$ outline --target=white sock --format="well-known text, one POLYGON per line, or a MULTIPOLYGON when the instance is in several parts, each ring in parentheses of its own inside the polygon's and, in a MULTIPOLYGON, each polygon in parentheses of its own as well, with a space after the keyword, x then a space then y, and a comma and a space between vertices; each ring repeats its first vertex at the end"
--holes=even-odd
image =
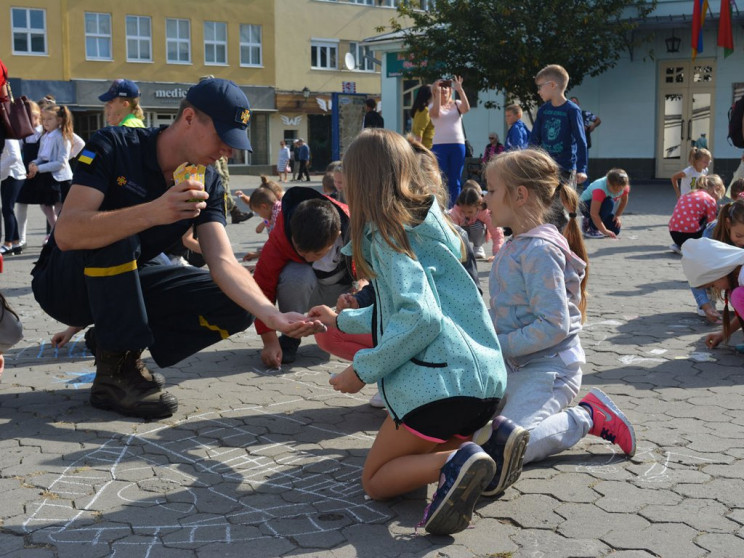
POLYGON ((472 439, 474 442, 479 439, 483 437, 486 441, 490 438, 492 431, 492 425, 490 422, 485 425, 473 433, 472 439))

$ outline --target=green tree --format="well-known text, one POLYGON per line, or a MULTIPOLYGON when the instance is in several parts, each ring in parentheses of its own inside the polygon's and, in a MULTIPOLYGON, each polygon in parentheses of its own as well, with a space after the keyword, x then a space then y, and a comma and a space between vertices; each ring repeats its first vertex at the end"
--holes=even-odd
POLYGON ((656 1, 628 0, 438 0, 430 11, 417 10, 419 3, 415 1, 402 2, 392 26, 405 34, 405 47, 413 63, 410 75, 431 81, 443 75, 463 75, 468 92, 493 89, 503 92, 508 99, 518 98, 523 105, 531 108, 540 103, 533 76, 544 66, 553 63, 563 65, 570 75, 570 86, 577 86, 585 77, 598 75, 616 65, 623 49, 633 49, 632 38, 638 25, 655 7, 656 1))

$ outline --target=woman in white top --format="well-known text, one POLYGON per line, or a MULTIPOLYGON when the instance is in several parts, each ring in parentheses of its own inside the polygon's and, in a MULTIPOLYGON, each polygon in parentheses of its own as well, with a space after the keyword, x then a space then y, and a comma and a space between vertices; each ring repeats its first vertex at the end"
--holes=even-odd
POLYGON ((290 157, 290 151, 286 144, 285 140, 280 140, 280 149, 278 154, 277 167, 277 173, 279 177, 281 182, 288 182, 288 172, 290 157))
POLYGON ((26 172, 22 157, 20 141, 13 139, 5 139, 4 148, 0 157, 0 201, 2 205, 2 213, 5 234, 4 242, 0 248, 0 254, 20 254, 23 248, 20 242, 19 229, 14 210, 17 198, 26 177, 26 172))
POLYGON ((463 172, 465 160, 465 136, 461 117, 471 109, 466 95, 462 87, 463 77, 456 76, 451 80, 439 79, 432 86, 433 104, 428 108, 431 120, 435 127, 432 149, 436 156, 441 170, 446 177, 450 198, 449 205, 451 208, 461 191, 461 177, 463 172), (453 88, 457 93, 460 99, 455 100, 452 95, 453 88))

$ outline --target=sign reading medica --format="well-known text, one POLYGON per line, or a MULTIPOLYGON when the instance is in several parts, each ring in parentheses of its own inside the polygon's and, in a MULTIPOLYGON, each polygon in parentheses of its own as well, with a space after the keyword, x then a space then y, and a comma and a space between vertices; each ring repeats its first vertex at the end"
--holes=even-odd
MULTIPOLYGON (((136 82, 140 90, 140 105, 146 109, 177 109, 180 103, 186 96, 189 89, 193 84, 189 83, 136 82)), ((104 104, 97 98, 109 88, 110 82, 87 80, 74 80, 76 105, 83 107, 100 107, 104 104)), ((274 87, 259 86, 239 86, 250 100, 251 110, 276 110, 274 87)))
POLYGON ((179 100, 185 97, 187 93, 187 89, 184 89, 180 87, 175 87, 171 89, 155 89, 153 93, 154 98, 159 99, 170 99, 174 98, 179 100))

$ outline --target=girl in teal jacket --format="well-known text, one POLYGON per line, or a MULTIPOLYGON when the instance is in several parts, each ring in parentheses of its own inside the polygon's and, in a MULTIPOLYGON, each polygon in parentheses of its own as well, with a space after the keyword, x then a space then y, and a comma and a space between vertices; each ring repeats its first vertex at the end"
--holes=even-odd
POLYGON ((309 314, 347 333, 372 333, 374 347, 357 351, 352 365, 330 380, 336 391, 356 393, 366 384, 376 382, 390 414, 382 425, 365 464, 362 480, 366 493, 376 500, 392 497, 439 480, 440 484, 422 522, 431 533, 448 534, 467 528, 475 502, 501 469, 514 469, 520 462, 519 447, 504 458, 503 447, 484 449, 468 440, 478 430, 486 426, 495 413, 505 389, 505 367, 497 339, 486 308, 475 284, 460 263, 464 251, 460 237, 446 218, 409 143, 399 134, 383 129, 365 130, 349 147, 343 161, 351 219, 351 250, 358 273, 369 279, 375 290, 375 305, 336 314, 328 307, 315 307, 309 314))

